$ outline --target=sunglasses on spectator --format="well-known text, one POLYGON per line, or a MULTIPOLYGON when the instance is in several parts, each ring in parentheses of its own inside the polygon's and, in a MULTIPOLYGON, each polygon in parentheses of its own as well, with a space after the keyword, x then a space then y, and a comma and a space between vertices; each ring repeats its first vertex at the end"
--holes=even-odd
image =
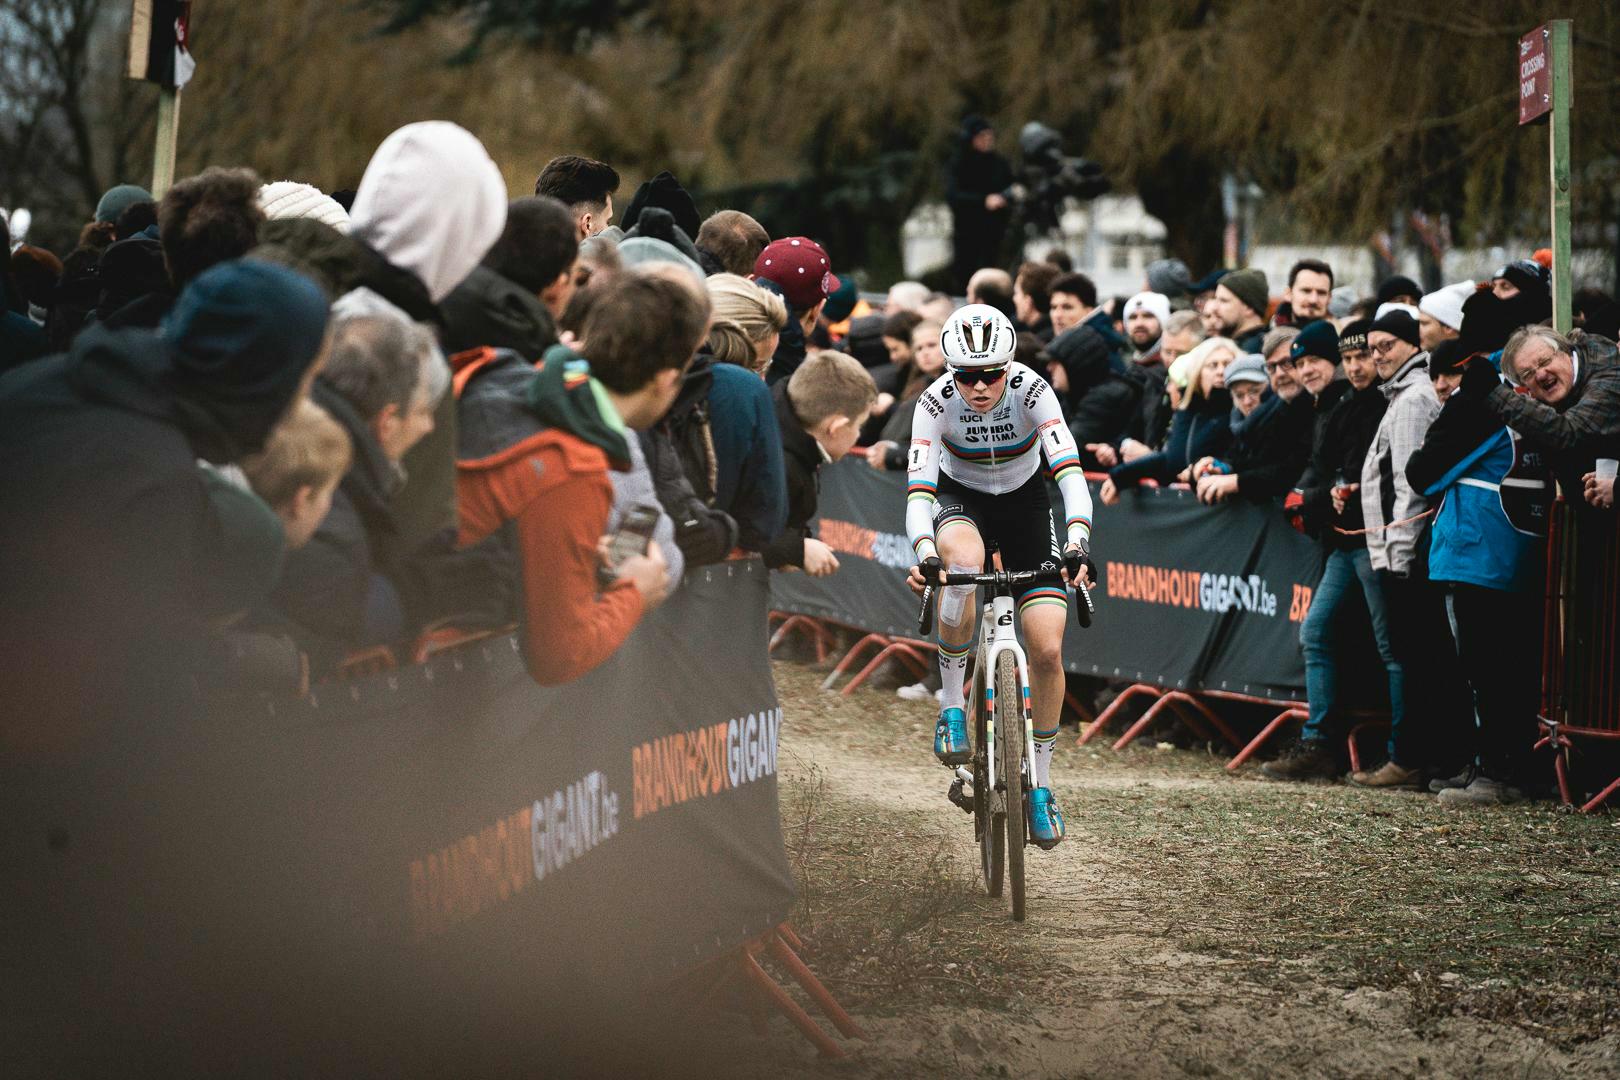
POLYGON ((1379 355, 1386 355, 1393 350, 1400 341, 1398 338, 1376 344, 1370 346, 1372 352, 1379 355))
POLYGON ((1005 377, 1008 369, 1006 365, 968 369, 952 368, 953 379, 958 383, 964 386, 992 386, 1005 377))

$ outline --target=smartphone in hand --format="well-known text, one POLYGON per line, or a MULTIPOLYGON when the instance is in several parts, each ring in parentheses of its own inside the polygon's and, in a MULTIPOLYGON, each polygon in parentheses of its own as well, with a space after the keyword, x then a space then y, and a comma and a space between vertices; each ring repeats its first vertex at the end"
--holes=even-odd
POLYGON ((630 507, 609 542, 605 560, 598 570, 599 580, 603 587, 610 585, 616 580, 618 567, 626 559, 634 555, 645 555, 657 524, 660 512, 656 507, 641 504, 630 507))

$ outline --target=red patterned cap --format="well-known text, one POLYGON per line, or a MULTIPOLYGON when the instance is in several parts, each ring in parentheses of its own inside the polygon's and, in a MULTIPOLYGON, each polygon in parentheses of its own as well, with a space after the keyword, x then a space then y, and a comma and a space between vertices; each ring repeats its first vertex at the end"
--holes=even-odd
POLYGON ((777 285, 790 305, 799 310, 809 309, 839 288, 841 282, 831 271, 830 261, 825 250, 813 240, 805 237, 790 237, 774 241, 764 248, 755 263, 754 274, 756 278, 769 280, 777 285))

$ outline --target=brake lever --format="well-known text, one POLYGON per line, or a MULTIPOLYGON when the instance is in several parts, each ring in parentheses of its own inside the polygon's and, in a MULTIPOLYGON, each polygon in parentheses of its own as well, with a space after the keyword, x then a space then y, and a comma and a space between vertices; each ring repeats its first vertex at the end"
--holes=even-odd
POLYGON ((919 636, 925 640, 932 637, 935 618, 935 604, 934 587, 930 585, 924 588, 922 595, 922 607, 919 615, 918 628, 919 636))
POLYGON ((1076 605, 1076 614, 1078 623, 1081 628, 1089 628, 1092 624, 1095 608, 1089 588, 1086 584, 1083 570, 1075 579, 1073 583, 1077 594, 1081 602, 1076 605))

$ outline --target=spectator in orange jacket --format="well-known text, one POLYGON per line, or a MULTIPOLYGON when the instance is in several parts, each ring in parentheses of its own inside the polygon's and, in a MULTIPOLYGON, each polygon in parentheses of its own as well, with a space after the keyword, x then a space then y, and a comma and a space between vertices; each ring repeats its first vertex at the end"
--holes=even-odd
POLYGON ((512 521, 524 585, 522 640, 530 674, 543 686, 571 682, 601 664, 617 649, 643 615, 665 599, 671 586, 665 559, 656 542, 612 567, 605 566, 608 524, 614 497, 608 470, 629 470, 631 429, 648 428, 666 413, 678 394, 685 371, 707 331, 708 307, 699 292, 677 281, 651 274, 623 273, 604 280, 583 325, 584 357, 561 345, 549 349, 538 371, 514 353, 491 351, 459 357, 458 488, 461 544, 476 543, 512 521))

